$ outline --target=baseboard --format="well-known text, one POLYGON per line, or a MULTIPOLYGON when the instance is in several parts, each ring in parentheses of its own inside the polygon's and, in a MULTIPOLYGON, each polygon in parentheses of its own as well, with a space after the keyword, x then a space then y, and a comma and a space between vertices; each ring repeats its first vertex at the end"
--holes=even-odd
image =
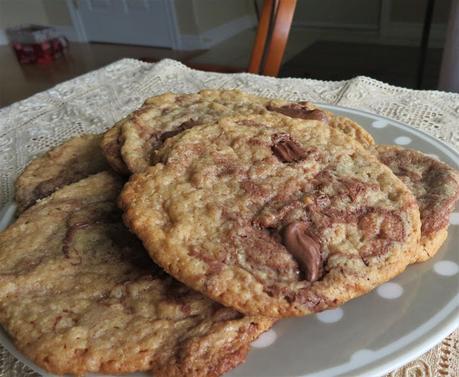
MULTIPOLYGON (((423 25, 421 24, 406 23, 400 22, 391 22, 385 25, 384 30, 381 30, 381 35, 382 39, 388 38, 389 39, 397 39, 411 41, 418 43, 420 42, 422 33, 423 25)), ((429 46, 434 47, 441 47, 444 42, 447 30, 447 24, 432 24, 431 27, 429 41, 429 46)))
POLYGON ((182 35, 178 35, 178 42, 177 49, 185 51, 186 50, 201 50, 206 48, 202 40, 200 35, 184 34, 180 34, 182 35))
POLYGON ((355 30, 359 31, 367 30, 371 31, 378 30, 379 24, 354 24, 342 23, 320 22, 296 21, 292 23, 292 28, 299 29, 305 28, 305 29, 309 28, 326 29, 336 29, 355 30))
POLYGON ((257 24, 256 17, 249 15, 244 16, 236 19, 208 30, 198 35, 185 34, 179 35, 178 49, 183 50, 191 50, 208 49, 257 24))
MULTIPOLYGON (((307 29, 316 31, 321 30, 327 30, 327 34, 321 38, 325 40, 341 41, 345 42, 350 41, 366 43, 387 44, 413 46, 420 46, 423 24, 401 23, 392 22, 385 24, 383 29, 370 29, 370 27, 354 28, 344 24, 339 25, 339 28, 323 24, 311 24, 303 22, 291 25, 296 30, 300 30, 304 29, 307 34, 307 29), (346 30, 350 32, 352 28, 352 34, 347 34, 343 32, 346 30)), ((431 28, 429 40, 429 47, 436 48, 442 47, 444 43, 446 34, 446 25, 442 24, 433 24, 431 28)))
MULTIPOLYGON (((65 37, 70 41, 78 41, 78 38, 76 33, 73 27, 71 26, 66 26, 58 25, 52 26, 51 24, 51 27, 55 28, 59 34, 60 34, 65 37)), ((6 32, 4 29, 0 29, 0 45, 8 45, 9 43, 8 36, 7 38, 6 32)))

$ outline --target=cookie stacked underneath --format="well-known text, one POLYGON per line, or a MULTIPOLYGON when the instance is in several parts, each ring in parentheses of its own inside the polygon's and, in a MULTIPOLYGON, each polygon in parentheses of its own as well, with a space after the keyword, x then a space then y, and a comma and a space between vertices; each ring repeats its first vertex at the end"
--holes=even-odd
POLYGON ((224 307, 189 289, 166 274, 151 261, 139 242, 123 225, 116 201, 123 184, 121 179, 108 172, 101 172, 57 191, 24 212, 15 223, 0 235, 1 254, 0 307, 0 321, 13 338, 18 348, 43 368, 57 374, 71 373, 77 375, 89 372, 118 373, 152 370, 156 376, 183 376, 218 375, 240 363, 244 359, 251 341, 272 325, 273 320, 265 317, 244 316, 234 310, 224 307))
POLYGON ((152 98, 104 134, 77 137, 29 163, 17 181, 16 199, 20 213, 16 222, 0 234, 0 322, 20 350, 43 368, 56 374, 121 373, 151 370, 155 376, 219 376, 245 360, 251 342, 282 317, 303 315, 331 308, 366 293, 405 270, 409 264, 429 259, 437 252, 447 235, 447 219, 459 195, 459 174, 448 166, 421 153, 392 146, 376 146, 372 137, 352 120, 319 109, 308 102, 295 103, 264 98, 229 90, 207 90, 193 94, 166 94, 152 98))

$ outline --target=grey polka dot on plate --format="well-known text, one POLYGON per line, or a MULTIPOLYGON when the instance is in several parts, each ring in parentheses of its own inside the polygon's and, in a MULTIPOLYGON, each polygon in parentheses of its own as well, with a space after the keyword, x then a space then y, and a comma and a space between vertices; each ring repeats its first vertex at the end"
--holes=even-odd
POLYGON ((407 145, 411 143, 412 141, 412 139, 410 137, 406 136, 400 136, 396 138, 395 137, 394 141, 396 144, 401 145, 407 145))
POLYGON ((444 261, 439 261, 435 263, 433 268, 436 273, 442 276, 452 276, 456 275, 459 271, 459 267, 457 263, 453 262, 454 261, 442 260, 444 261))
POLYGON ((459 212, 454 212, 450 214, 450 224, 453 225, 459 225, 459 212))
POLYGON ((377 288, 377 294, 383 298, 388 299, 396 299, 400 297, 403 293, 403 288, 400 284, 391 282, 388 282, 383 284, 377 288))
POLYGON ((343 309, 339 308, 328 310, 327 310, 317 314, 316 316, 318 320, 324 323, 333 323, 337 322, 342 318, 344 313, 343 309))
POLYGON ((278 336, 274 329, 270 329, 261 335, 258 339, 254 341, 251 345, 256 348, 264 348, 268 347, 273 344, 276 340, 278 336))
POLYGON ((352 362, 357 363, 359 363, 365 361, 369 361, 372 357, 374 353, 375 352, 367 349, 361 349, 363 350, 356 351, 356 352, 352 354, 351 358, 350 358, 352 362))
POLYGON ((386 120, 380 119, 373 122, 371 123, 372 127, 377 128, 385 128, 388 124, 388 122, 386 120))

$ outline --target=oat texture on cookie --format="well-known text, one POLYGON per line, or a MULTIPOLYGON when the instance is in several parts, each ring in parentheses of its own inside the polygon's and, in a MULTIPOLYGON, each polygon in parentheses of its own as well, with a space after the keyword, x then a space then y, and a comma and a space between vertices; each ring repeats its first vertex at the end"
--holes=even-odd
POLYGON ((154 155, 155 166, 131 177, 120 196, 125 222, 141 240, 154 260, 174 277, 213 299, 247 314, 260 314, 272 316, 296 316, 335 307, 372 289, 400 273, 415 259, 421 224, 416 200, 404 184, 384 165, 350 136, 317 120, 296 119, 271 113, 256 115, 228 117, 207 125, 196 126, 168 139, 154 155))

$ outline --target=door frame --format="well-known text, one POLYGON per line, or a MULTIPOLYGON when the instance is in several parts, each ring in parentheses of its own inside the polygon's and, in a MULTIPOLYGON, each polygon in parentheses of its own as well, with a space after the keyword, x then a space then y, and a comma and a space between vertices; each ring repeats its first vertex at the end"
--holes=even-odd
MULTIPOLYGON (((175 6, 175 2, 172 0, 162 0, 165 6, 166 10, 166 16, 168 19, 168 25, 169 31, 171 38, 172 44, 171 48, 177 50, 175 49, 180 49, 181 45, 180 35, 178 25, 175 6)), ((78 42, 88 42, 87 34, 79 11, 78 6, 80 2, 86 0, 65 0, 72 22, 73 26, 75 30, 78 42)))
POLYGON ((78 4, 80 0, 65 0, 71 19, 74 28, 76 33, 78 43, 79 42, 88 42, 88 40, 84 26, 83 22, 82 21, 81 16, 78 10, 78 4))

